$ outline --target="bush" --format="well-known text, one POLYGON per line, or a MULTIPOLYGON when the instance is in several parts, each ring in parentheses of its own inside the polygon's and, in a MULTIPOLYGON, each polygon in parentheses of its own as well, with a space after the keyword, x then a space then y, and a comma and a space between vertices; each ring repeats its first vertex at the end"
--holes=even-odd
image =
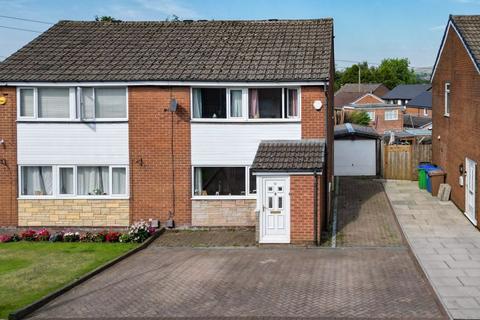
POLYGON ((49 241, 50 237, 50 234, 48 230, 46 229, 41 229, 41 230, 37 232, 37 240, 40 241, 49 241))
POLYGON ((35 241, 36 239, 36 232, 33 230, 29 229, 21 233, 21 238, 26 241, 35 241))
POLYGON ((132 241, 131 236, 127 233, 123 233, 125 234, 121 234, 119 238, 119 242, 123 243, 127 243, 132 241))
POLYGON ((140 243, 144 241, 151 235, 150 232, 150 227, 148 223, 142 220, 140 221, 135 223, 131 226, 130 227, 128 232, 131 238, 131 241, 140 243))
POLYGON ((82 242, 93 242, 95 239, 95 235, 93 233, 88 232, 80 234, 79 241, 82 242))
POLYGON ((79 232, 65 232, 63 236, 63 241, 66 242, 75 242, 79 241, 80 237, 80 236, 79 232))
POLYGON ((119 232, 108 232, 105 237, 106 242, 119 242, 119 239, 121 235, 119 232))
POLYGON ((53 234, 52 234, 49 239, 50 242, 58 242, 63 241, 63 233, 61 232, 57 232, 53 234))
POLYGON ((371 121, 370 117, 367 112, 363 111, 352 111, 354 112, 347 113, 345 122, 349 122, 355 124, 366 126, 368 126, 371 121))
POLYGON ((1 236, 0 234, 0 243, 4 243, 11 242, 12 240, 12 236, 6 234, 2 234, 1 236))
POLYGON ((99 233, 95 235, 94 242, 104 242, 106 241, 106 237, 107 233, 106 231, 103 231, 99 232, 99 233))

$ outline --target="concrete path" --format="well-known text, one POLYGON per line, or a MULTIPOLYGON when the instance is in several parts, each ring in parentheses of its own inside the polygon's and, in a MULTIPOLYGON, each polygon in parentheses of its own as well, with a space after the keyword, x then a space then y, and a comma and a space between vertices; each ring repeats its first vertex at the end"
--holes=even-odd
POLYGON ((416 182, 398 181, 389 180, 384 183, 385 189, 407 239, 411 246, 421 265, 451 316, 456 319, 480 319, 480 233, 454 204, 450 202, 442 203, 436 197, 432 197, 428 192, 419 190, 416 182))

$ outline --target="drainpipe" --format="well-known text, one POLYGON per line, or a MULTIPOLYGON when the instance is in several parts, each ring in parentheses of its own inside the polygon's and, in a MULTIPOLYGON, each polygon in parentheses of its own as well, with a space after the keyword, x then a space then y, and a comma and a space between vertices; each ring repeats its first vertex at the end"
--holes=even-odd
POLYGON ((317 169, 315 169, 314 172, 314 206, 313 211, 314 217, 314 237, 315 245, 317 246, 319 245, 318 236, 318 180, 317 169))
MULTIPOLYGON (((330 164, 329 161, 329 150, 328 145, 335 143, 329 140, 334 138, 330 137, 329 116, 329 110, 330 106, 329 99, 330 98, 328 90, 330 90, 330 87, 327 91, 327 86, 324 82, 324 91, 326 100, 325 107, 325 125, 326 131, 325 138, 326 144, 324 152, 324 166, 325 170, 324 171, 325 175, 324 180, 324 187, 325 199, 324 204, 325 212, 324 214, 325 218, 324 225, 327 226, 329 225, 330 217, 330 206, 329 204, 331 199, 329 196, 329 178, 330 180, 329 169, 330 164)), ((329 78, 329 82, 332 81, 329 78)), ((332 84, 329 83, 329 87, 332 84)))

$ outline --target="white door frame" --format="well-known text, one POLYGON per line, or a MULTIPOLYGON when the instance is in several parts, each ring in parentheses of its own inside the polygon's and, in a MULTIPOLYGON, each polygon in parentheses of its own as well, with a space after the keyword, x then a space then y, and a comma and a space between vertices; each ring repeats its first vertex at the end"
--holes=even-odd
POLYGON ((469 158, 465 158, 465 175, 466 173, 465 180, 465 210, 464 214, 475 226, 477 225, 476 212, 476 202, 475 204, 476 198, 476 162, 469 158), (473 212, 470 212, 470 200, 473 204, 473 212), (469 176, 472 169, 473 173, 473 178, 469 176), (473 191, 473 195, 472 195, 470 191, 473 191), (473 197, 473 199, 470 198, 473 197))
POLYGON ((290 177, 287 175, 257 175, 257 210, 259 213, 259 243, 290 243, 291 234, 291 227, 290 193, 290 177), (264 207, 265 195, 265 182, 273 180, 278 180, 280 179, 285 181, 285 200, 284 207, 286 218, 286 234, 280 237, 266 237, 264 232, 266 224, 266 212, 264 207))

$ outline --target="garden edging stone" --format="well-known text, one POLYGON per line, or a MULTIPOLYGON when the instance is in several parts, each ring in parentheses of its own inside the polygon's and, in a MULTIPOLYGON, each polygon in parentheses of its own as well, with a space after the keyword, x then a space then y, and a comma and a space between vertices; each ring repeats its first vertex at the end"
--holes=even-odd
POLYGON ((36 301, 26 306, 11 313, 8 318, 10 320, 19 320, 24 318, 45 305, 61 295, 65 293, 116 264, 123 260, 140 251, 146 248, 155 240, 162 234, 165 232, 165 228, 161 228, 141 244, 137 247, 95 269, 74 281, 59 289, 36 301))

